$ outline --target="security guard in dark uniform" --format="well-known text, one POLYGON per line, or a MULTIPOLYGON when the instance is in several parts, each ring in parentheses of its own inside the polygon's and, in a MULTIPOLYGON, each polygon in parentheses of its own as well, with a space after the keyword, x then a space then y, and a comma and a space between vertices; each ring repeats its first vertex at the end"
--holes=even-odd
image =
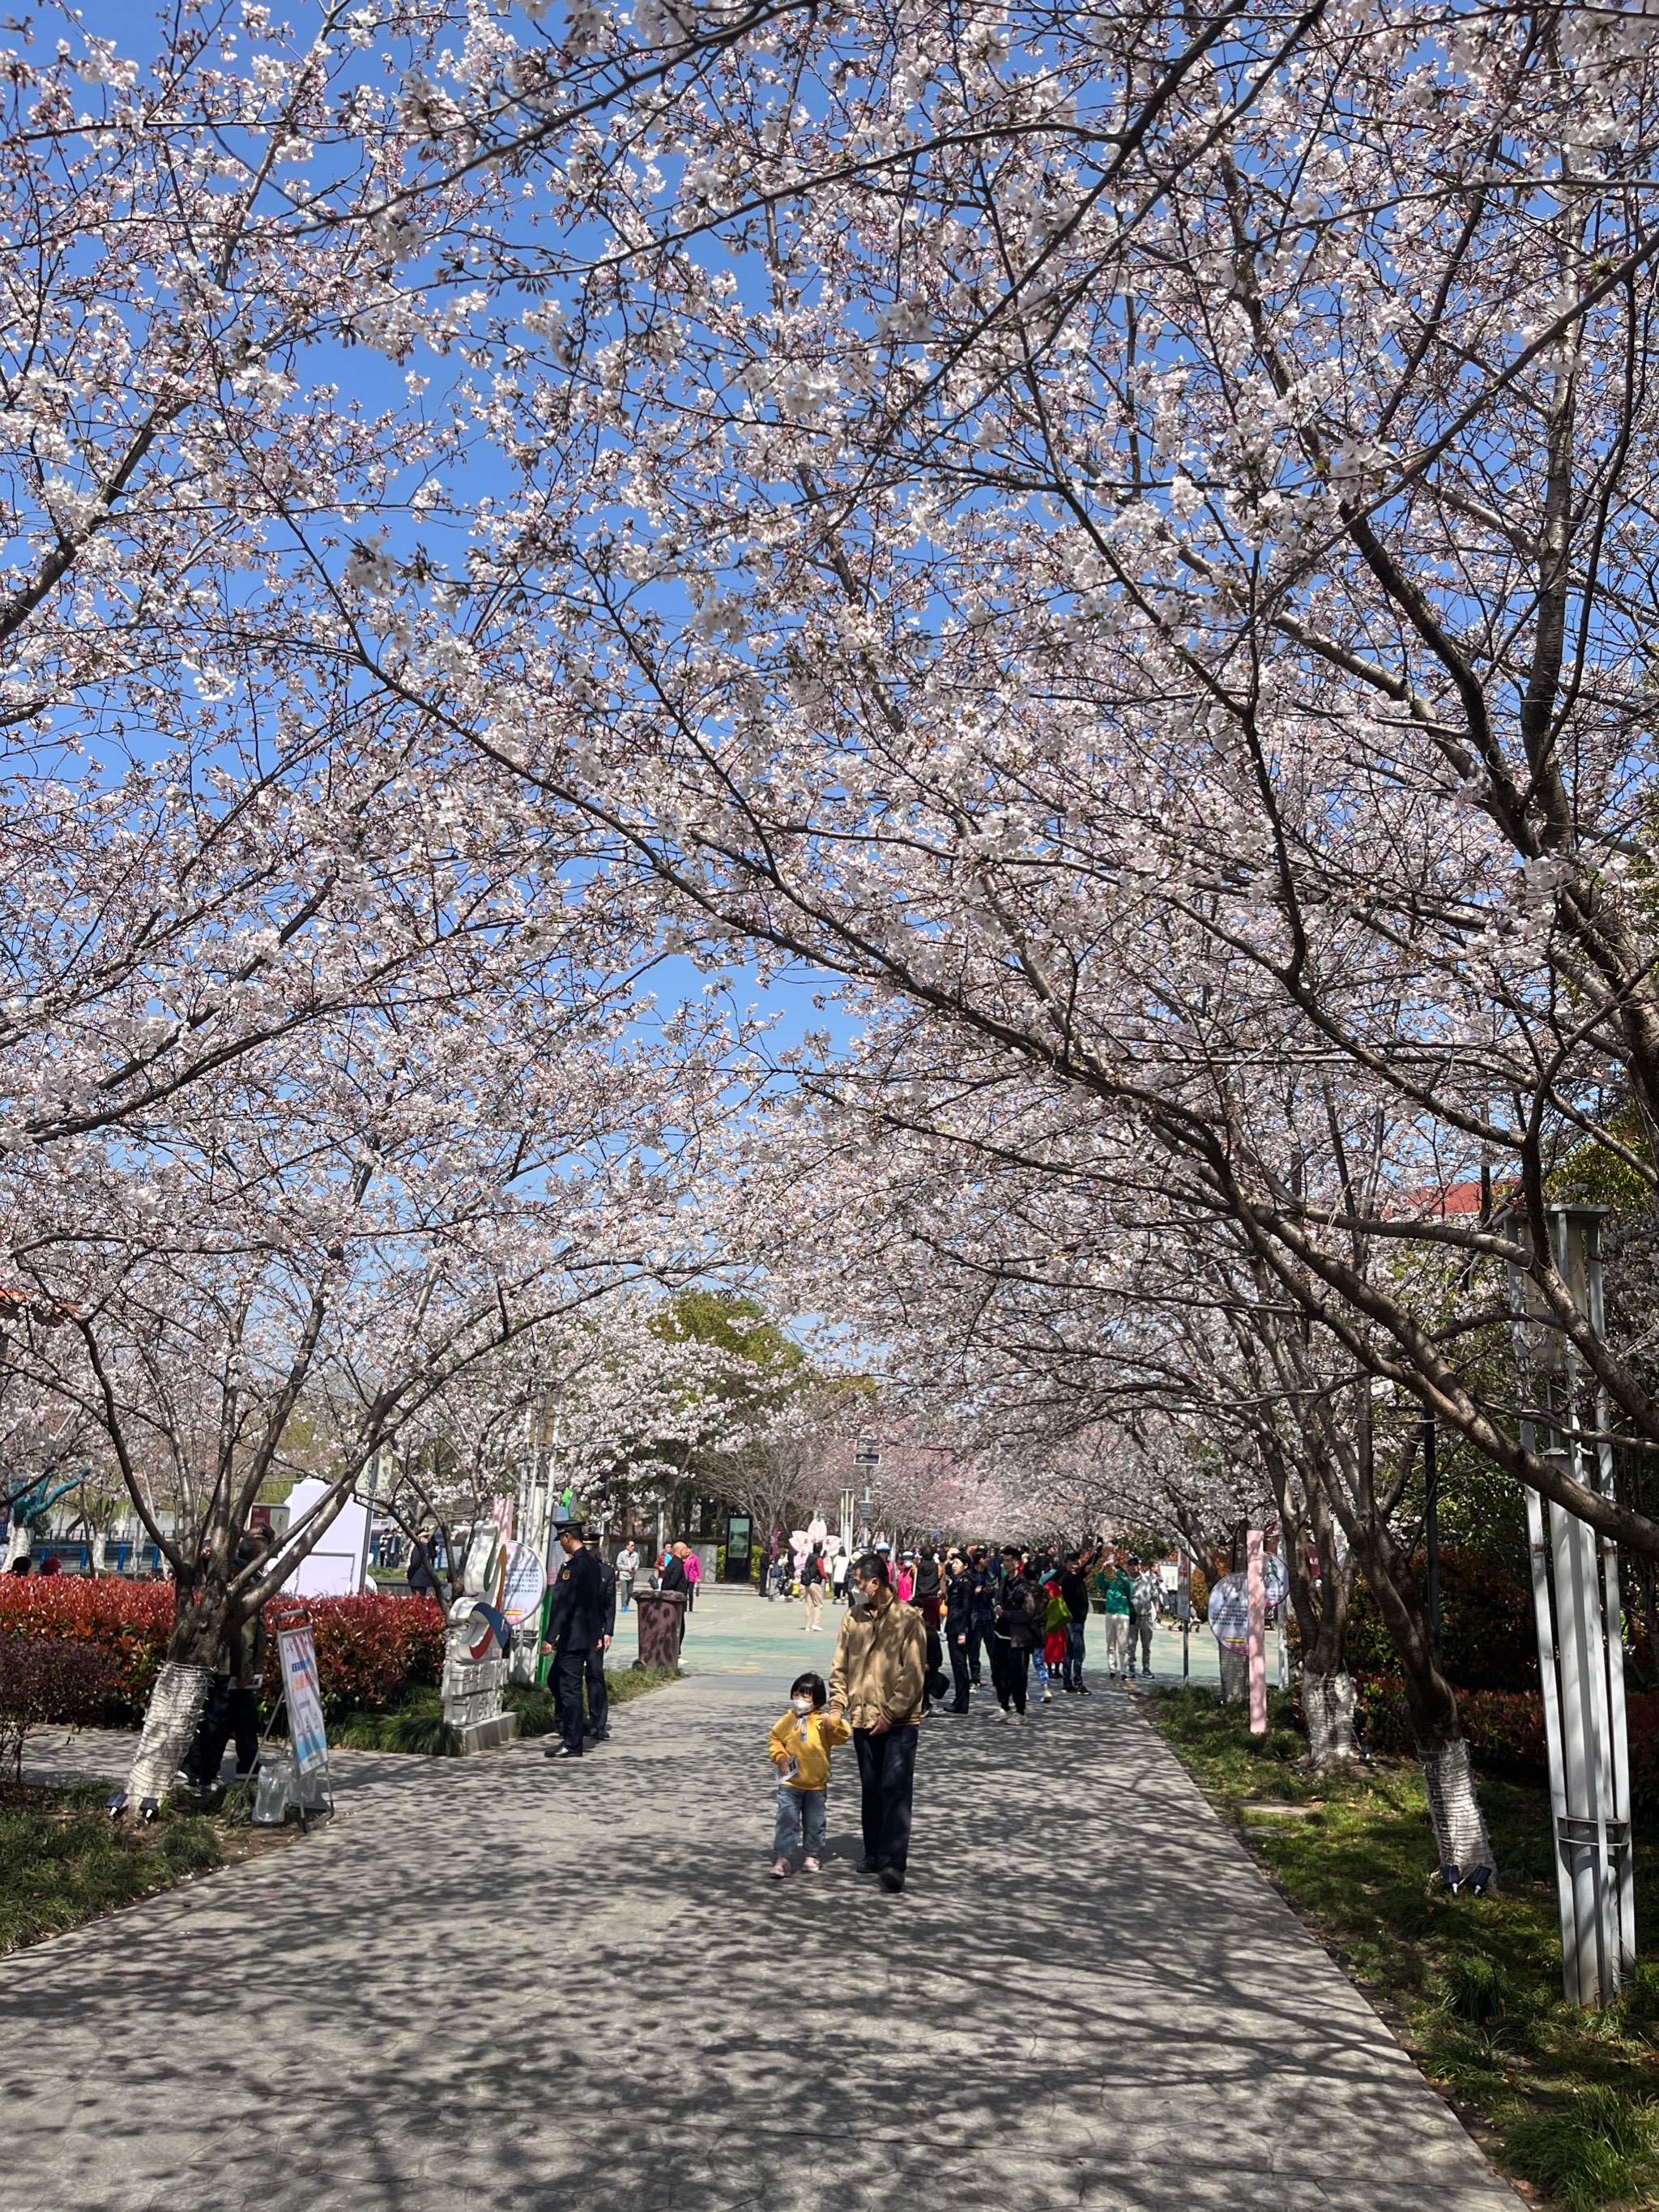
POLYGON ((555 1578, 547 1639, 543 1649, 553 1654, 552 1686, 562 1741, 544 1753, 548 1758, 574 1759, 583 1754, 583 1686, 589 1654, 599 1645, 605 1632, 604 1588, 599 1562, 584 1546, 582 1524, 568 1521, 558 1524, 555 1532, 565 1562, 555 1578))
POLYGON ((586 1547, 599 1565, 601 1577, 603 1613, 601 1639, 588 1651, 585 1670, 587 1707, 586 1737, 591 1741, 609 1740, 608 1694, 605 1676, 605 1655, 615 1634, 617 1586, 615 1568, 602 1557, 599 1530, 590 1526, 586 1537, 586 1547))

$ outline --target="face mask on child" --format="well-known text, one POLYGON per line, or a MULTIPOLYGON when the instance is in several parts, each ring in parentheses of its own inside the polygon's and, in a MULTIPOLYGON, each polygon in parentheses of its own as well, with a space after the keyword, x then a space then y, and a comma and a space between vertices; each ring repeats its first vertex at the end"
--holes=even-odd
POLYGON ((804 1717, 813 1711, 813 1701, 810 1697, 799 1696, 792 1698, 792 1708, 797 1715, 804 1717))

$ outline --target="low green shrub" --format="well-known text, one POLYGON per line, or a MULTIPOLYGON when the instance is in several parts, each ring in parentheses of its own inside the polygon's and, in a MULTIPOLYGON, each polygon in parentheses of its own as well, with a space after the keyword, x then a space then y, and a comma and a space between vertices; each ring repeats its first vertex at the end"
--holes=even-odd
POLYGON ((1476 2025, 1484 2025, 1500 2015, 1511 1998, 1512 1990, 1509 1976, 1502 1966, 1484 1954, 1457 1954, 1448 1960, 1443 1974, 1448 2007, 1460 2018, 1476 2025))
POLYGON ((461 1731, 440 1713, 416 1711, 388 1716, 382 1723, 382 1748, 387 1751, 434 1757, 459 1757, 462 1748, 461 1731))
POLYGON ((461 1732, 443 1717, 441 1695, 434 1688, 415 1691, 398 1712, 378 1715, 360 1710, 351 1713, 331 1740, 341 1748, 378 1751, 438 1757, 460 1756, 461 1732))
POLYGON ((1620 2012, 1626 2030, 1650 2041, 1659 2041, 1659 1960, 1639 1960, 1626 1982, 1620 1996, 1620 2012))
POLYGON ((551 1694, 542 1686, 510 1685, 504 1693, 504 1705, 519 1716, 519 1736, 527 1739, 556 1733, 557 1727, 556 1708, 551 1694))
POLYGON ((1594 2084, 1560 2103, 1534 2110, 1509 2129, 1509 2148, 1524 2172, 1572 2212, 1592 2212, 1613 2201, 1633 2197, 1655 2173, 1656 2111, 1652 2104, 1627 2098, 1607 2085, 1594 2084))

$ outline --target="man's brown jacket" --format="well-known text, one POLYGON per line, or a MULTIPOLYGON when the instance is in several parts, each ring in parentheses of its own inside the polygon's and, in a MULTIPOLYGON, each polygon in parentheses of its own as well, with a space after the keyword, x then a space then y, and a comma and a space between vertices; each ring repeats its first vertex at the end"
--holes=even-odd
POLYGON ((896 1598, 878 1613, 870 1607, 847 1613, 839 1632, 830 1683, 830 1705, 844 1710, 853 1728, 868 1728, 884 1717, 893 1726, 909 1725, 920 1721, 926 1670, 926 1627, 921 1613, 896 1598))

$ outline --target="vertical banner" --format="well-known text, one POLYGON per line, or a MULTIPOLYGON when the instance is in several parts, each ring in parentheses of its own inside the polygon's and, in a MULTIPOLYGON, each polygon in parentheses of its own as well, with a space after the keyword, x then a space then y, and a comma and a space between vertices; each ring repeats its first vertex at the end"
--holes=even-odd
POLYGON ((296 1769, 302 1775, 315 1770, 327 1771, 327 1744, 319 1674, 312 1631, 307 1620, 278 1629, 276 1642, 296 1769))
POLYGON ((1266 1606, 1262 1530, 1254 1528, 1247 1529, 1247 1642, 1249 1675, 1249 1726, 1252 1735, 1265 1735, 1267 1725, 1265 1634, 1266 1606))

